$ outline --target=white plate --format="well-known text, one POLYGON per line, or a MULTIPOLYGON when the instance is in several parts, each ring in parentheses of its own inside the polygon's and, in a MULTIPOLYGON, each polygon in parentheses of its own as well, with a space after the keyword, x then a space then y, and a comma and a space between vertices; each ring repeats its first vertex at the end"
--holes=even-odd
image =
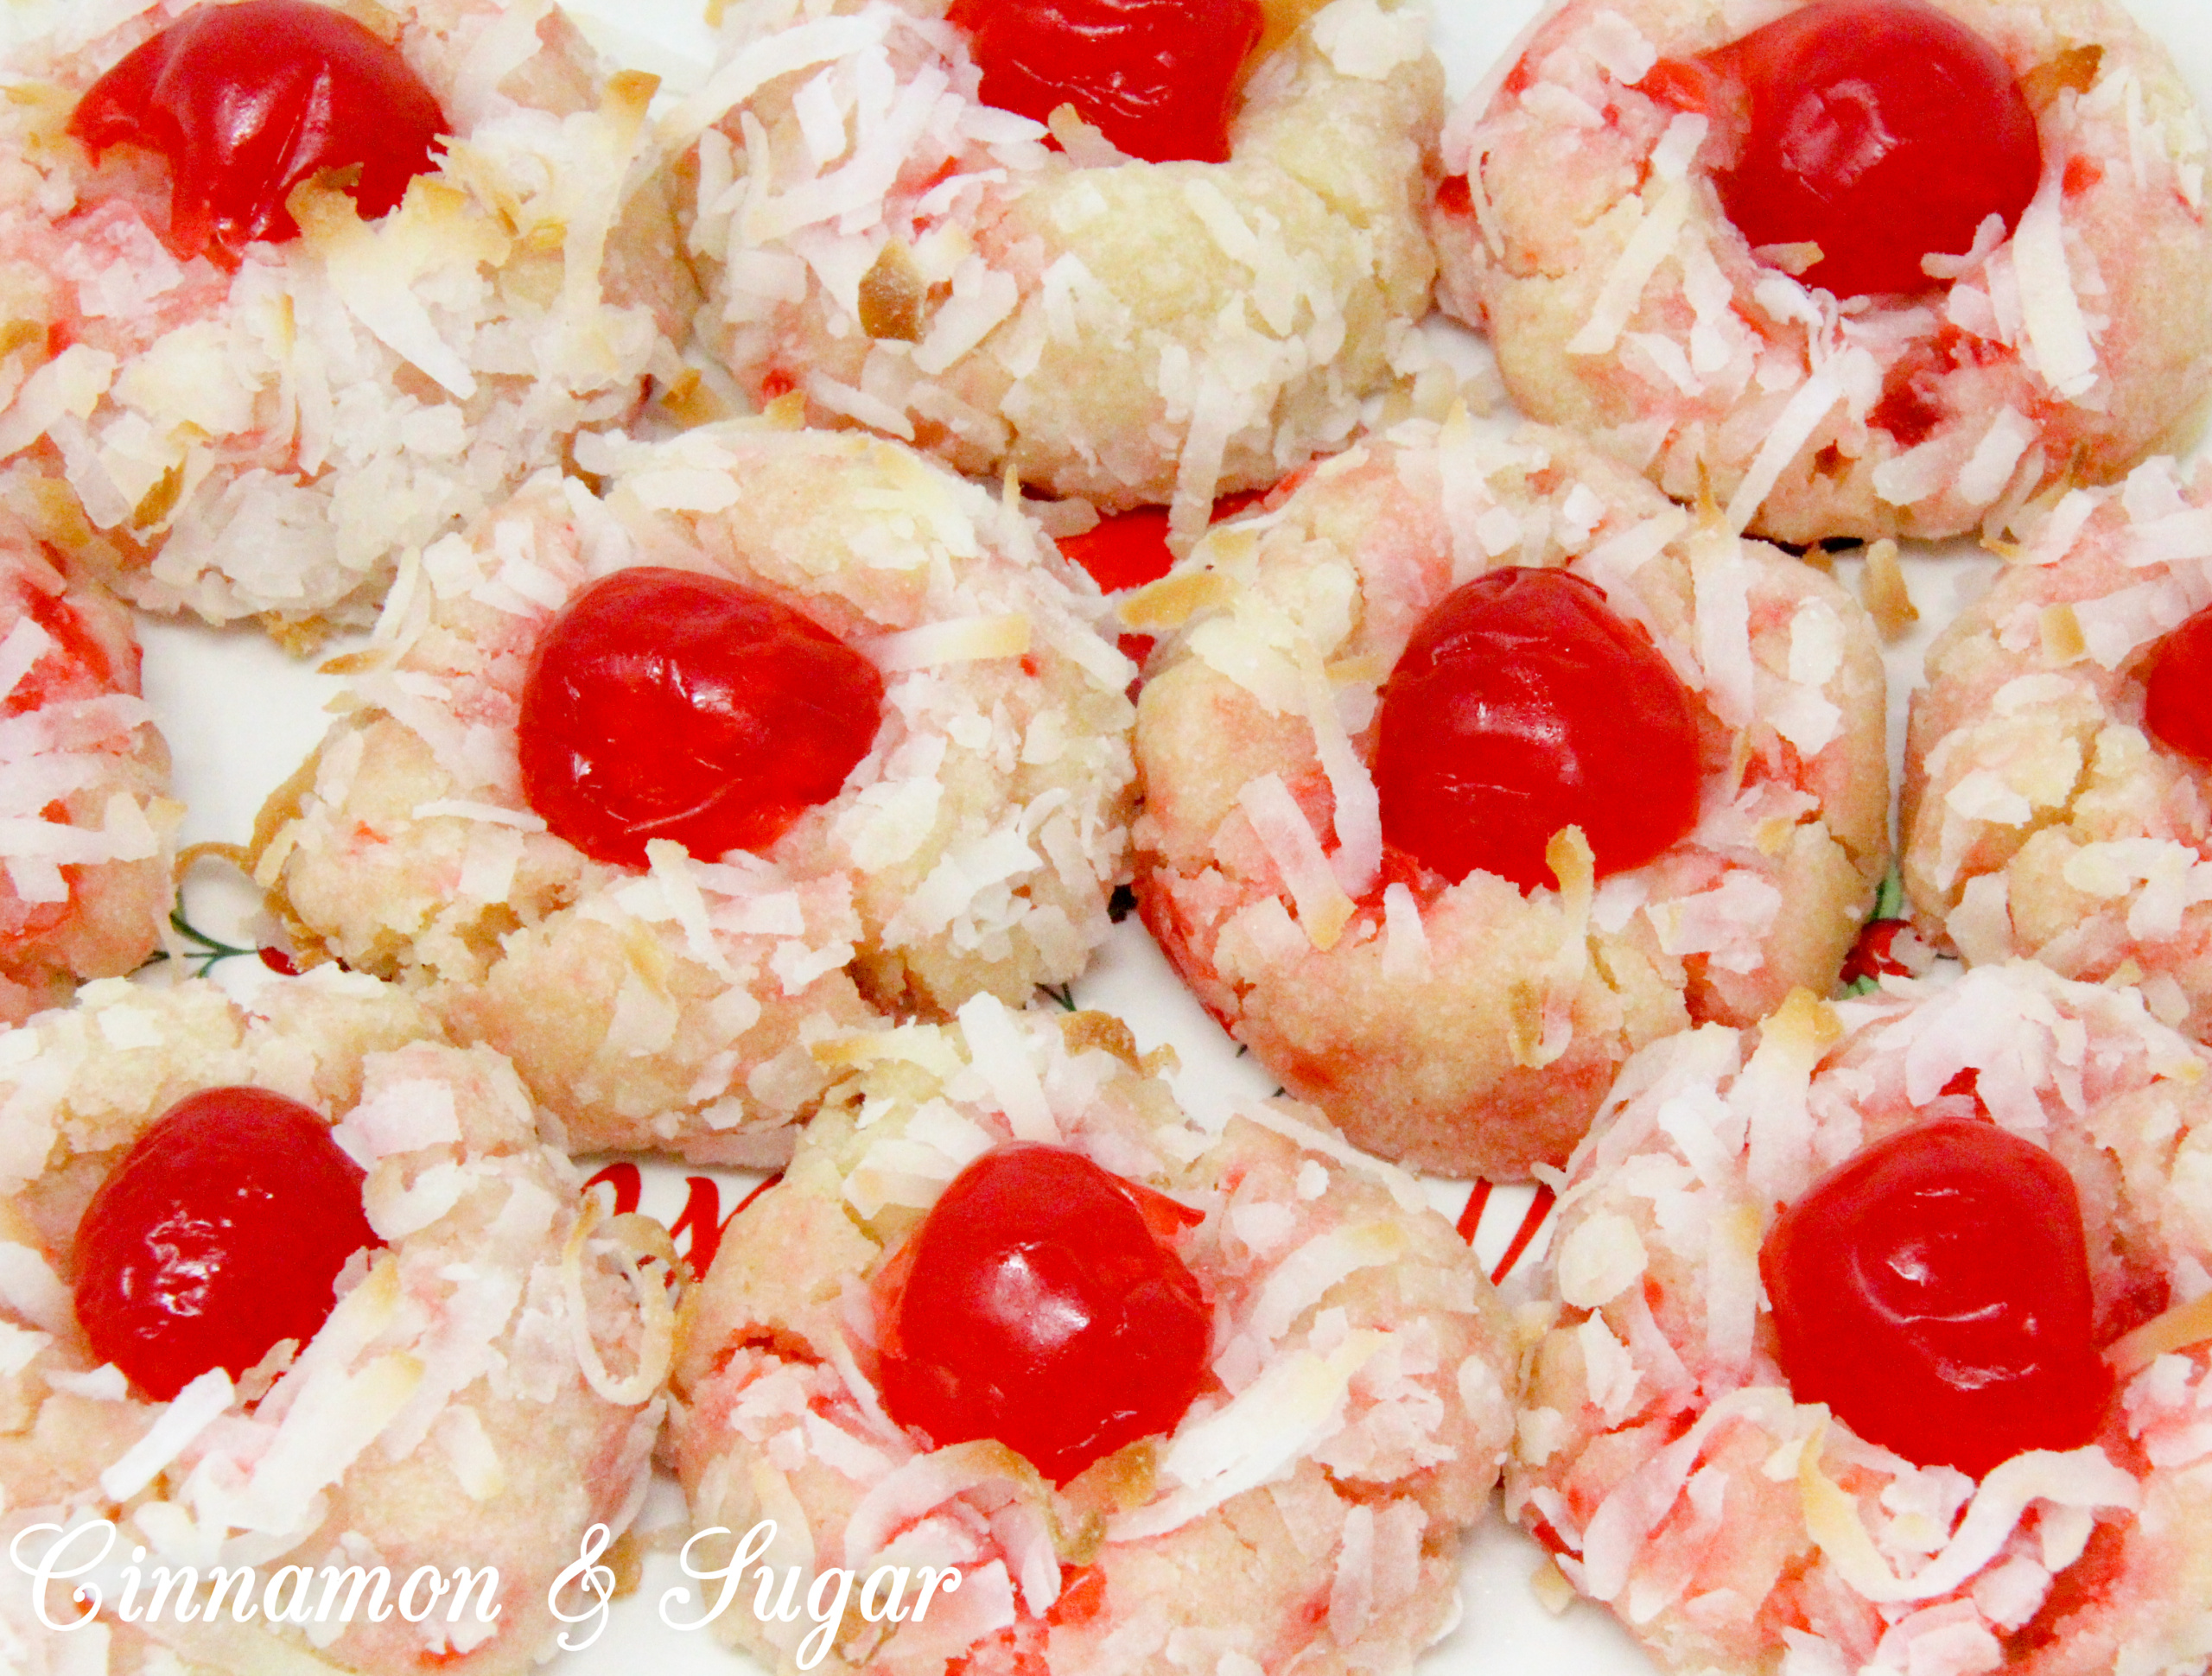
MULTIPOLYGON (((338 683, 285 657, 257 634, 158 622, 144 626, 146 689, 175 753, 176 790, 188 806, 182 841, 243 842, 261 801, 312 749, 327 722, 321 707, 338 683)), ((1459 1628, 1421 1659, 1419 1676, 1649 1675, 1649 1662, 1604 1610, 1580 1602, 1555 1617, 1538 1603, 1529 1582, 1543 1557, 1535 1544, 1493 1518, 1471 1537, 1461 1583, 1465 1612, 1459 1628)), ((1093 969, 1071 987, 1075 1001, 1121 1013, 1145 1048, 1172 1043, 1182 1061, 1177 1092, 1194 1109, 1273 1087, 1206 1018, 1134 918, 1124 922, 1093 969)), ((616 1606, 596 1643, 547 1665, 548 1676, 730 1676, 755 1667, 703 1633, 677 1630, 658 1615, 664 1593, 684 1582, 670 1557, 655 1556, 642 1589, 616 1606)), ((709 38, 694 8, 677 0, 572 0, 571 10, 608 54, 682 88, 702 73, 709 38)), ((1921 624, 1889 652, 1891 763, 1900 760, 1904 708, 1929 638, 1986 583, 1996 562, 1963 543, 1907 549, 1904 564, 1921 624)), ((1437 0, 1437 41, 1455 100, 1474 87, 1536 15, 1537 0, 1437 0)), ((728 1215, 753 1178, 646 1163, 639 1172, 644 1209, 674 1222, 690 1204, 715 1220, 728 1215)), ((211 865, 187 883, 188 918, 229 946, 245 948, 270 940, 244 883, 211 865)), ((2200 104, 2212 105, 2212 26, 2188 0, 2129 0, 2129 10, 2174 52, 2200 104)), ((1477 1249, 1495 1266, 1532 1209, 1528 1189, 1502 1189, 1490 1197, 1477 1238, 1477 1249)), ((690 1531, 679 1495, 661 1480, 643 1521, 677 1541, 690 1531)), ((251 956, 219 959, 215 973, 229 987, 251 987, 259 968, 251 956)), ((1433 1182, 1432 1198, 1456 1219, 1470 1199, 1468 1183, 1433 1182)), ((677 1622, 699 1616, 697 1599, 671 1609, 677 1622)), ((1541 1254, 1541 1234, 1525 1255, 1541 1254)))

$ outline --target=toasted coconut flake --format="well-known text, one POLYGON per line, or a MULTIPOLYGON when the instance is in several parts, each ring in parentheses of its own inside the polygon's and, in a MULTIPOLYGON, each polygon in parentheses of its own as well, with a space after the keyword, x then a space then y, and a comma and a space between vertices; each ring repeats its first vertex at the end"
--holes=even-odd
POLYGON ((145 1488, 231 1406, 235 1393, 226 1370, 218 1367, 203 1373, 187 1384, 159 1413, 153 1425, 130 1449, 100 1475, 101 1492, 113 1501, 128 1501, 145 1488))
POLYGON ((1335 694, 1308 641, 1301 640, 1298 663, 1307 714, 1315 738, 1316 750, 1331 785, 1334 803, 1333 822, 1338 847, 1332 864, 1337 880, 1349 897, 1362 897, 1372 887, 1381 867, 1382 847, 1378 792, 1366 764, 1355 750, 1338 715, 1335 694))
MULTIPOLYGON (((363 222, 352 199, 341 192, 309 187, 294 195, 304 244, 322 259, 333 289, 354 316, 384 344, 461 401, 476 394, 477 380, 462 357, 446 341, 415 287, 428 241, 448 237, 460 242, 474 233, 480 241, 487 229, 461 217, 451 188, 429 188, 419 176, 385 237, 363 222), (403 228, 397 219, 410 217, 413 224, 403 228)), ((483 258, 497 261, 505 252, 486 250, 483 258)), ((461 258, 466 251, 439 252, 447 259, 461 258)))
POLYGON ((2037 426, 2010 407, 2001 408, 1958 473, 1954 486, 1959 495, 1979 505, 1994 503, 2012 477, 2018 462, 2038 436, 2037 426))
POLYGON ((1540 1564, 1530 1575, 1529 1583, 1532 1592, 1547 1612, 1556 1618, 1563 1614, 1577 1597, 1573 1586, 1565 1577, 1554 1562, 1548 1559, 1540 1564))
POLYGON ((886 674, 934 668, 950 664, 1021 657, 1032 649, 1032 627, 1028 617, 1017 613, 946 619, 878 638, 868 644, 868 655, 886 674))
POLYGON ((2098 380, 2098 360, 2068 263, 2062 217, 2061 172, 2050 170, 2017 225, 2012 244, 2028 346, 2044 378, 2059 397, 2072 400, 2089 393, 2098 380))
MULTIPOLYGON (((1590 318, 1565 346, 1568 354, 1610 355, 1639 303, 1645 287, 1675 246, 1690 213, 1692 199, 1689 188, 1680 181, 1668 182, 1655 204, 1642 200, 1642 219, 1599 288, 1590 318)), ((1702 124, 1702 118, 1676 117, 1676 122, 1696 121, 1702 124)))
POLYGON ((1279 775, 1271 771, 1245 784, 1237 799, 1262 845, 1281 875, 1298 910, 1299 920, 1313 946, 1325 951, 1334 945, 1354 911, 1354 905, 1342 889, 1318 836, 1279 775))
POLYGON ((1561 924, 1560 941, 1543 973, 1540 1032, 1535 1042, 1516 1054, 1516 1061, 1537 1068, 1557 1062, 1572 1044, 1573 1001, 1589 967, 1589 943, 1595 894, 1594 855, 1580 828, 1571 825, 1553 835, 1547 843, 1546 860, 1558 883, 1561 924))
POLYGON ((1061 1132, 1020 1027, 1003 1003, 986 992, 968 1001, 957 1013, 968 1048, 971 1065, 989 1088, 1017 1139, 1050 1145, 1062 1144, 1061 1132))
POLYGON ((1322 1130, 1268 1101, 1238 1107, 1236 1115, 1284 1137, 1306 1151, 1316 1152, 1383 1184, 1401 1208, 1412 1210, 1427 1203, 1417 1182, 1405 1171, 1353 1147, 1332 1131, 1322 1130))
POLYGON ((608 1228, 625 1260, 620 1266, 638 1299, 644 1324, 638 1364, 627 1379, 616 1381, 607 1371, 593 1334, 588 1304, 584 1293, 582 1268, 585 1248, 602 1213, 598 1198, 586 1197, 566 1242, 561 1261, 561 1279, 573 1348, 586 1381, 602 1400, 619 1406, 635 1406, 648 1401, 665 1381, 672 1357, 674 1324, 664 1268, 656 1254, 638 1250, 613 1223, 608 1228))
POLYGON ((1428 17, 1425 10, 1402 6, 1385 13, 1374 0, 1334 0, 1313 18, 1312 38, 1339 73, 1357 79, 1381 82, 1402 65, 1421 58, 1428 49, 1428 17))
POLYGON ((1719 1428, 1741 1420, 1757 1425, 1777 1438, 1788 1435, 1795 1410, 1788 1392, 1775 1386, 1753 1386, 1731 1391, 1712 1404, 1688 1431, 1627 1476, 1594 1509, 1582 1533, 1582 1587, 1592 1598, 1611 1603, 1622 1596, 1646 1538, 1656 1529, 1684 1489, 1707 1438, 1719 1428))
POLYGON ((1919 613, 1911 599, 1904 575, 1898 561, 1899 549, 1897 542, 1885 537, 1871 543, 1866 551, 1860 597, 1885 642, 1894 642, 1918 619, 1919 613))
POLYGON ((1849 1584, 1871 1602, 1890 1603, 1935 1599, 1959 1589, 2001 1552, 2027 1508, 2037 1501, 2080 1509, 2113 1508, 2133 1513, 2141 1503, 2141 1486, 2133 1476, 2113 1465, 2100 1448, 2091 1446, 2068 1452, 2033 1451, 2010 1458, 1986 1474, 1948 1543, 1910 1579, 1894 1575, 1860 1520, 1856 1501, 1821 1471, 1819 1449, 1808 1445, 1801 1462, 1800 1480, 1808 1532, 1849 1584))
POLYGON ((1796 390, 1778 414, 1725 511, 1724 518, 1730 528, 1739 532, 1751 523, 1783 472, 1847 392, 1836 376, 1824 369, 1815 371, 1796 390))
POLYGON ((1360 1269, 1392 1264, 1406 1254, 1408 1244, 1402 1224, 1395 1222, 1374 1222, 1332 1229, 1301 1246, 1275 1267, 1260 1290, 1252 1309, 1251 1329, 1270 1343, 1287 1334, 1299 1317, 1319 1304, 1333 1286, 1360 1269))
POLYGON ((1370 1330, 1354 1331, 1326 1355, 1302 1349, 1281 1355, 1224 1407, 1178 1432, 1160 1465, 1162 1479, 1176 1487, 1149 1506, 1110 1522, 1113 1540, 1133 1540, 1168 1533, 1246 1490, 1281 1478, 1340 1425, 1352 1380, 1389 1343, 1389 1335, 1370 1330))
POLYGON ((2212 1341, 2212 1292, 2169 1310, 2119 1338, 2103 1352, 2121 1381, 2131 1379, 2159 1356, 2212 1341))
POLYGON ((2087 93, 2096 82, 2106 49, 2101 45, 2091 44, 2062 48, 2048 59, 2033 66, 2021 79, 2022 92, 2033 109, 2039 112, 2056 101, 2061 92, 2087 93))
POLYGON ((1179 570, 1135 592, 1121 602, 1118 613, 1123 624, 1134 631, 1153 633, 1172 632, 1198 613, 1226 606, 1235 596, 1235 584, 1215 570, 1179 570))
POLYGON ((1929 498, 1942 490, 1953 477, 1956 448, 1951 438, 1940 436, 1901 453, 1876 465, 1871 475, 1872 485, 1878 496, 1892 505, 1910 506, 1929 498))
POLYGON ((1402 882, 1393 882, 1383 890, 1384 943, 1382 963, 1385 976, 1399 980, 1425 978, 1431 968, 1431 952, 1417 903, 1409 886, 1402 882))
POLYGON ((921 339, 923 307, 929 288, 905 239, 891 238, 860 283, 858 313, 863 331, 873 339, 917 342, 921 339))
POLYGON ((0 1241, 0 1305, 50 1334, 71 1336, 76 1330, 73 1304, 69 1292, 35 1248, 19 1243, 0 1241))
POLYGON ((1811 1078, 1823 1056, 1841 1037, 1842 1025, 1832 1006, 1802 989, 1793 989, 1777 1011, 1761 1027, 1758 1044, 1730 1092, 1730 1105, 1745 1116, 1748 1153, 1745 1173, 1754 1193, 1776 1203, 1793 1197, 1810 1183, 1813 1166, 1813 1122, 1807 1105, 1811 1078))
POLYGON ((891 1469, 862 1495, 845 1524, 841 1546, 849 1564, 859 1565, 885 1552, 901 1532, 944 1503, 975 1490, 1004 1490, 1042 1510, 1048 1504, 1048 1492, 1034 1465, 1005 1444, 988 1439, 961 1443, 915 1456, 891 1469))
POLYGON ((1604 1212, 1578 1222, 1560 1242, 1555 1261, 1561 1298, 1572 1307, 1595 1311, 1608 1303, 1643 1275, 1648 1261, 1645 1247, 1632 1222, 1618 1213, 1604 1212))
MULTIPOLYGON (((275 1438, 256 1463, 243 1490, 233 1496, 207 1485, 196 1497, 205 1509, 212 1499, 216 1514, 238 1528, 286 1534, 298 1530, 315 1496, 346 1471, 410 1402, 423 1378, 423 1364, 412 1355, 392 1353, 378 1357, 355 1374, 325 1362, 306 1378, 315 1388, 287 1406, 275 1438)), ((279 1387, 291 1386, 307 1367, 305 1361, 279 1387)), ((199 1487, 197 1471, 188 1489, 199 1487)))
POLYGON ((1821 262, 1825 256, 1821 247, 1816 241, 1805 240, 1779 243, 1755 247, 1753 254, 1762 264, 1778 270, 1794 278, 1800 277, 1821 262))
POLYGON ((677 103, 658 123, 659 137, 671 155, 696 140, 706 129, 772 80, 864 51, 884 41, 889 22, 888 8, 874 8, 858 14, 817 18, 753 41, 721 67, 694 93, 677 103))
POLYGON ((1049 112, 1046 127, 1072 163, 1079 168, 1113 168, 1130 160, 1097 128, 1084 119, 1073 105, 1063 104, 1049 112))

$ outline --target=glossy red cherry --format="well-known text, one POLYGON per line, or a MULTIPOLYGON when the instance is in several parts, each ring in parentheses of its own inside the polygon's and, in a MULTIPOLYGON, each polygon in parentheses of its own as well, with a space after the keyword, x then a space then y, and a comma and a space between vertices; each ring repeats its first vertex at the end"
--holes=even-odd
POLYGON ((1211 1334, 1210 1311, 1198 1283, 1170 1245, 1175 1228, 1195 1216, 1162 1196, 1133 1186, 1072 1151, 1016 1143, 982 1155, 953 1179, 880 1283, 882 1393, 888 1413, 942 1446, 974 1438, 997 1438, 1026 1457, 1046 1476, 1064 1484, 1093 1462, 1141 1438, 1173 1429, 1205 1380, 1211 1334))
POLYGON ((255 1087, 222 1087, 186 1097, 143 1134, 97 1191, 79 1226, 74 1298, 77 1317, 96 1355, 116 1363, 139 1389, 164 1401, 200 1374, 220 1366, 235 1378, 255 1366, 280 1339, 311 1340, 334 1308, 334 1281, 351 1254, 375 1241, 362 1209, 363 1171, 340 1151, 317 1115, 295 1101, 255 1087))
MULTIPOLYGON (((1163 576, 1173 567, 1174 555, 1169 546, 1169 512, 1166 507, 1147 506, 1105 517, 1086 532, 1059 539, 1058 545, 1064 556, 1082 566, 1105 592, 1137 587, 1163 576)), ((1209 522, 1218 523, 1264 501, 1266 491, 1243 491, 1219 497, 1212 506, 1209 522)))
POLYGON ((1060 105, 1071 105, 1122 153, 1149 161, 1223 162, 1229 156, 1228 128, 1241 66, 1262 31, 1260 0, 953 0, 947 19, 970 36, 984 101, 1044 123, 1060 105))
POLYGON ((1423 619, 1383 689, 1375 770, 1385 841, 1454 882, 1478 870, 1500 874, 1526 890, 1555 884, 1544 853, 1552 836, 1570 823, 1583 829, 1600 876, 1647 862, 1687 835, 1696 820, 1700 767, 1694 708, 1688 689, 1641 629, 1618 617, 1597 587, 1563 570, 1507 568, 1490 572, 1452 593, 1423 619))
POLYGON ((1976 1476, 2024 1450, 2068 1450, 2088 1443, 2101 1420, 2113 1382, 2093 1339, 2093 1303, 2078 1196, 2065 1170, 2047 1151, 1984 1120, 1959 1118, 1930 1121, 1870 1146, 1821 1179, 1781 1213, 1762 1247, 1760 1266, 1780 1340, 1780 1359, 1797 1400, 1825 1403, 1859 1435, 1921 1464, 1948 1464, 1976 1476))
POLYGON ((1737 130, 1738 155, 1713 177, 1725 210, 1753 248, 1812 242, 1822 257, 1800 276, 1840 296, 1921 291, 1938 283, 1921 267, 1923 256, 1966 252, 1986 215, 1999 213, 2008 233, 2035 194, 2042 167, 2035 116, 2011 69, 1992 44, 1923 0, 1815 0, 1702 59, 1713 114, 1737 130))
POLYGON ((1173 555, 1168 545, 1168 512, 1165 507, 1143 507, 1103 518, 1090 530, 1059 540, 1062 555, 1084 568, 1104 591, 1112 592, 1141 586, 1165 575, 1173 564, 1173 555))
POLYGON ((96 155, 124 143, 160 153, 170 167, 172 198, 167 244, 181 259, 210 251, 231 264, 251 241, 289 239, 299 231, 285 204, 291 189, 327 170, 359 168, 358 180, 347 188, 365 218, 382 217, 399 203, 411 178, 432 169, 431 148, 449 127, 435 98, 394 48, 344 14, 303 0, 243 0, 234 4, 203 4, 129 54, 92 86, 72 115, 68 131, 96 155))
POLYGON ((729 579, 653 566, 621 569, 584 589, 556 617, 536 647, 521 696, 518 742, 524 797, 555 834, 599 860, 643 867, 650 839, 671 838, 701 858, 768 848, 808 809, 832 797, 871 746, 880 719, 884 681, 871 662, 797 611, 729 579))
POLYGON ((2196 613, 2159 641, 2153 649, 2143 671, 2145 727, 2156 741, 2205 769, 2212 770, 2212 606, 2196 613))

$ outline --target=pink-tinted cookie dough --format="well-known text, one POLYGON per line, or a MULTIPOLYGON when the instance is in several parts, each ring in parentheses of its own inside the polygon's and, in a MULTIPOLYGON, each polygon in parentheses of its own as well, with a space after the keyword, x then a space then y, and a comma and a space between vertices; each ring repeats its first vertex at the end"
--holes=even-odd
POLYGON ((1402 1669, 1456 1619, 1459 1534, 1482 1515, 1510 1431, 1515 1355, 1510 1324, 1466 1247, 1403 1174, 1351 1149, 1308 1110, 1268 1101, 1208 1122, 1184 1115, 1161 1079, 1141 1071, 1125 1027, 1101 1013, 1013 1015, 986 997, 962 1011, 959 1028, 906 1027, 838 1044, 842 1082, 810 1127, 786 1176, 741 1216, 681 1321, 671 1454, 698 1528, 726 1527, 727 1540, 694 1544, 693 1568, 711 1571, 766 1517, 779 1522, 766 1565, 798 1562, 810 1579, 842 1566, 863 1580, 884 1567, 956 1566, 962 1580, 903 1622, 764 1622, 741 1602, 716 1620, 715 1632, 782 1668, 811 1652, 822 1670, 909 1675, 966 1670, 1122 1671, 1402 1669), (1018 1138, 1063 1146, 1200 1215, 1174 1241, 1214 1315, 1209 1370, 1195 1403, 1172 1432, 1133 1442, 1056 1489, 1007 1445, 987 1439, 939 1447, 882 1411, 873 1285, 944 1186, 969 1160, 1018 1138))
POLYGON ((1182 625, 1152 660, 1139 704, 1138 898, 1147 922, 1207 1008, 1296 1095, 1319 1105, 1361 1146, 1447 1173, 1524 1178, 1535 1164, 1564 1162, 1624 1057, 1641 1044, 1700 1020, 1748 1023, 1797 986, 1829 988, 1888 863, 1881 666, 1872 625, 1833 581, 1784 555, 1672 506, 1639 479, 1567 433, 1531 429, 1498 442, 1460 423, 1410 423, 1328 461, 1266 515, 1217 527, 1183 572, 1139 600, 1142 625, 1182 625), (1455 884, 1383 846, 1373 765, 1378 692, 1424 615, 1458 585, 1503 565, 1561 566, 1601 587, 1613 613, 1644 628, 1692 695, 1702 772, 1695 828, 1651 862, 1593 883, 1587 860, 1570 864, 1565 889, 1530 889, 1478 869, 1455 884))
POLYGON ((2037 492, 2120 477, 2190 410, 2212 359, 2212 238, 2202 201, 2206 142, 2200 115, 2165 51, 2106 0, 1938 0, 2000 53, 2037 111, 2043 182, 2008 238, 1998 221, 1923 295, 1844 303, 1758 257, 1725 214, 1713 182, 1717 146, 1708 119, 1655 96, 1654 64, 1707 53, 1747 32, 1737 10, 1716 0, 1573 0, 1547 19, 1509 73, 1446 124, 1444 184, 1433 215, 1443 308, 1490 333, 1512 396, 1530 416, 1576 428, 1682 501, 1713 496, 1737 526, 1794 543, 1838 536, 1941 536, 2005 524, 2037 492))

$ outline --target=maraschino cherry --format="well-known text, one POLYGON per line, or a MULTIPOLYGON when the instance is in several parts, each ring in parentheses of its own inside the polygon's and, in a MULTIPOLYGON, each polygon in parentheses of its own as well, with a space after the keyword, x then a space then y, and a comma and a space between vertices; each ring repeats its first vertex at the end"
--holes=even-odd
POLYGON ((1263 20, 1260 0, 953 0, 947 19, 970 36, 984 101, 1044 123, 1058 105, 1071 105, 1122 153, 1147 161, 1223 162, 1229 156, 1228 129, 1242 62, 1261 36, 1263 20))
POLYGON ((220 1087, 183 1098, 141 1136, 96 1192, 78 1228, 74 1298, 77 1317, 96 1355, 113 1362, 146 1394, 165 1401, 199 1375, 219 1366, 236 1379, 255 1366, 281 1339, 311 1340, 334 1308, 334 1282, 350 1255, 375 1240, 362 1208, 363 1171, 337 1147, 321 1118, 295 1100, 255 1087, 220 1087))
POLYGON ((435 97, 396 48, 343 13, 304 0, 240 0, 238 4, 203 4, 130 52, 92 86, 71 117, 68 131, 96 155, 123 143, 162 154, 172 176, 170 222, 164 241, 181 259, 207 252, 230 266, 254 240, 283 241, 299 232, 285 201, 292 189, 327 171, 359 168, 349 190, 364 218, 381 217, 399 204, 411 179, 434 168, 430 149, 449 126, 435 97))
POLYGON ((879 1282, 882 1393, 889 1414, 940 1445, 995 1438, 1028 1458, 1044 1476, 1064 1484, 1097 1459, 1147 1436, 1172 1431, 1197 1394, 1206 1374, 1211 1330, 1208 1306, 1197 1281, 1171 1247, 1174 1232, 1197 1216, 1169 1199, 1122 1180, 1074 1151, 1020 1142, 983 1154, 953 1179, 879 1282))
POLYGON ((2158 744, 2207 770, 2212 770, 2212 606, 2194 614, 2157 643, 2143 670, 2145 728, 2158 744))
MULTIPOLYGON (((1112 592, 1137 587, 1166 575, 1173 567, 1175 556, 1169 544, 1170 524, 1167 507, 1142 506, 1122 513, 1107 515, 1086 532, 1060 538, 1057 543, 1063 555, 1086 570, 1104 591, 1112 592)), ((1209 515, 1211 523, 1219 523, 1264 501, 1267 491, 1243 491, 1217 498, 1209 515)))
POLYGON ((1155 506, 1140 508, 1105 517, 1086 532, 1062 538, 1058 544, 1064 556, 1084 568, 1104 591, 1112 592, 1140 587, 1165 575, 1173 566, 1174 555, 1168 545, 1169 527, 1167 509, 1155 506))
POLYGON ((880 722, 885 685, 875 665, 800 613, 733 580, 653 566, 618 570, 573 598, 539 640, 525 677, 517 735, 524 798, 554 833, 598 860, 644 867, 650 839, 671 838, 701 858, 768 848, 809 809, 832 797, 871 746, 880 722))
POLYGON ((1733 143, 1733 156, 1713 175, 1724 209, 1752 247, 1817 244, 1821 257, 1800 276, 1840 297, 1922 291, 1939 283, 1923 269, 1924 256, 1964 254, 1986 216, 1999 214, 2008 234, 2036 193, 2042 162, 2035 116, 2010 67, 1991 43, 1923 0, 1815 0, 1697 60, 1664 61, 1643 85, 1661 96, 1707 112, 1733 143))
POLYGON ((1781 1213, 1763 1245, 1759 1261, 1780 1343, 1780 1360, 1798 1401, 1825 1403, 1859 1435, 1922 1465, 1949 1465, 1976 1476, 2023 1451, 2078 1448, 2096 1432, 2113 1385, 2093 1338, 2094 1308, 2078 1195, 2066 1171, 2047 1151, 1983 1119, 1945 1118, 1921 1123, 1868 1146, 1816 1183, 1781 1213))
POLYGON ((1686 835, 1696 821, 1700 772, 1695 708, 1685 686, 1642 630, 1617 616, 1595 585, 1563 570, 1505 567, 1466 583, 1434 607, 1416 631, 1383 689, 1375 771, 1386 842, 1455 883, 1478 870, 1501 875, 1525 890, 1554 884, 1545 851, 1552 836, 1568 824, 1581 828, 1600 876, 1643 864, 1686 835))

